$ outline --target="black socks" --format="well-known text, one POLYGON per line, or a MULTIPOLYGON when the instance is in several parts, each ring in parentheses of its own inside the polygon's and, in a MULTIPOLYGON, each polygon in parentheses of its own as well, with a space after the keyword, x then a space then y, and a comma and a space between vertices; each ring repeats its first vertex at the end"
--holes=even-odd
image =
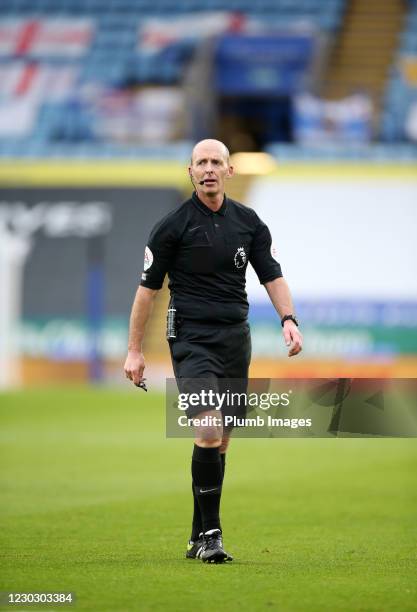
POLYGON ((192 526, 192 530, 190 540, 194 542, 199 539, 199 535, 203 530, 201 518, 200 507, 199 509, 198 499, 195 493, 194 487, 194 483, 192 483, 192 489, 194 506, 193 513, 192 526))
POLYGON ((220 529, 220 522, 219 513, 221 493, 225 460, 225 455, 219 453, 219 448, 204 448, 194 445, 192 461, 192 471, 194 502, 194 510, 191 540, 197 540, 201 531, 205 532, 212 529, 220 529))

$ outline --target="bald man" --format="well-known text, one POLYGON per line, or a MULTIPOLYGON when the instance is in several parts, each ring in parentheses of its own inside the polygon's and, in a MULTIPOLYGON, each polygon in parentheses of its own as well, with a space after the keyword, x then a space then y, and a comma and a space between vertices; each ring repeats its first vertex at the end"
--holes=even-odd
MULTIPOLYGON (((221 142, 211 138, 196 144, 192 152, 188 173, 195 189, 192 197, 160 221, 152 230, 145 252, 144 271, 134 301, 130 321, 128 352, 124 368, 126 376, 137 386, 144 380, 145 361, 142 349, 146 327, 155 297, 168 273, 171 297, 170 312, 167 333, 174 372, 180 392, 226 391, 225 381, 235 381, 233 391, 246 391, 251 352, 250 332, 247 320, 248 304, 245 288, 246 267, 251 263, 280 317, 289 358, 302 350, 302 337, 299 331, 288 286, 282 275, 280 264, 274 259, 270 231, 252 209, 225 196, 225 184, 233 175, 228 148, 221 142)), ((191 534, 185 557, 212 563, 231 561, 233 557, 224 550, 220 517, 220 503, 225 467, 225 458, 230 439, 231 428, 224 427, 224 410, 220 406, 202 404, 188 407, 186 413, 194 424, 194 444, 191 467, 194 509, 191 534)), ((234 406, 234 415, 240 414, 234 406)))

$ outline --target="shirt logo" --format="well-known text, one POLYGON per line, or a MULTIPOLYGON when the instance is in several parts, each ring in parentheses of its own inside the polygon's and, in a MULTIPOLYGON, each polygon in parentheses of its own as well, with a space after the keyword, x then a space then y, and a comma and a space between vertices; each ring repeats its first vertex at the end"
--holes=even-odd
POLYGON ((235 266, 239 269, 244 267, 246 263, 247 259, 247 257, 243 246, 238 248, 234 256, 234 262, 235 266))
POLYGON ((144 260, 144 271, 146 271, 152 266, 153 260, 153 254, 149 247, 147 245, 145 249, 144 260))
POLYGON ((278 255, 277 250, 274 244, 272 242, 270 252, 271 252, 271 256, 278 262, 278 255))

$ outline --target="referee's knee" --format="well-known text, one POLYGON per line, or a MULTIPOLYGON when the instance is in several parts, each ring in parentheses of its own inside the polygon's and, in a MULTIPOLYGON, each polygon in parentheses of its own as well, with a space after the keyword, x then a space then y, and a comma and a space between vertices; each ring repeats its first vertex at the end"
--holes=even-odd
POLYGON ((194 432, 195 444, 203 448, 215 448, 221 446, 223 434, 223 425, 221 419, 216 411, 211 410, 209 411, 204 411, 198 414, 194 419, 194 432))

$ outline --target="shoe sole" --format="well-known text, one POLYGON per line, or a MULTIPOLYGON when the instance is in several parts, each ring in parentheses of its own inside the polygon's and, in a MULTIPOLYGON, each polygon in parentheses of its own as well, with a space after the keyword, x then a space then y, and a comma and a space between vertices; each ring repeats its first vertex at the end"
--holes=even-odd
POLYGON ((228 555, 225 553, 216 553, 207 558, 203 558, 202 561, 205 563, 213 563, 218 564, 225 563, 228 559, 228 555))

